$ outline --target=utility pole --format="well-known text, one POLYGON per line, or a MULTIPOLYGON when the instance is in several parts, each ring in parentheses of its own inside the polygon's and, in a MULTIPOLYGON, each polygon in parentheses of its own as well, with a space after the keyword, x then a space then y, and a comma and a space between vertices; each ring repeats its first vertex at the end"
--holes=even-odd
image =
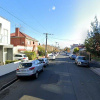
POLYGON ((54 35, 52 34, 44 33, 46 36, 46 40, 45 51, 45 58, 47 58, 47 41, 48 35, 54 35))

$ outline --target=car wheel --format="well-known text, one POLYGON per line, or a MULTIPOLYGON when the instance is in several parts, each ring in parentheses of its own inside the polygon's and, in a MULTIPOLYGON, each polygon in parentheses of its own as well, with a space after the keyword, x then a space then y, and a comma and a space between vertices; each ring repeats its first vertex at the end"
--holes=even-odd
POLYGON ((20 76, 17 76, 17 79, 20 79, 20 76))
POLYGON ((44 71, 44 67, 42 67, 42 73, 44 71))
POLYGON ((76 63, 78 67, 79 65, 78 61, 77 63, 76 63))
POLYGON ((37 79, 39 75, 38 71, 37 73, 36 71, 35 78, 37 79))

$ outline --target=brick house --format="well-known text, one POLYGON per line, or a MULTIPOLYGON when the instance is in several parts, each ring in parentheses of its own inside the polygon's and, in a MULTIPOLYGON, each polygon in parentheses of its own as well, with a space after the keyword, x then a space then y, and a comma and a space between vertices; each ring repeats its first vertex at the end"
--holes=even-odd
POLYGON ((11 44, 14 45, 14 54, 19 53, 26 51, 35 51, 37 54, 38 46, 37 48, 38 44, 38 41, 35 39, 31 37, 24 33, 20 32, 19 28, 16 28, 15 31, 15 33, 12 33, 10 34, 11 38, 11 44))
POLYGON ((0 17, 0 65, 5 64, 5 61, 8 60, 13 60, 13 45, 10 44, 10 22, 4 18, 2 17, 0 17))

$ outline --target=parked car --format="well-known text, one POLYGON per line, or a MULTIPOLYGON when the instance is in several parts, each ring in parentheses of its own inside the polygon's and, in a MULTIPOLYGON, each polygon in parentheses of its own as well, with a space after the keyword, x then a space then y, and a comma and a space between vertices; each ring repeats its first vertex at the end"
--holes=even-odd
POLYGON ((71 54, 73 55, 70 55, 70 59, 75 60, 77 56, 75 54, 71 54))
POLYGON ((49 56, 50 61, 51 60, 55 60, 55 56, 56 55, 52 54, 50 55, 49 56))
POLYGON ((89 67, 89 62, 86 58, 85 56, 77 56, 75 60, 75 63, 79 66, 85 66, 89 67))
POLYGON ((70 53, 66 53, 67 56, 70 56, 70 53))
POLYGON ((25 61, 23 60, 28 60, 28 57, 24 54, 15 54, 14 56, 14 60, 20 60, 25 61))
POLYGON ((49 60, 46 58, 41 58, 37 59, 42 63, 43 63, 44 68, 45 67, 49 64, 49 60))
POLYGON ((21 62, 19 66, 16 70, 16 74, 18 78, 25 76, 35 76, 35 78, 38 78, 38 75, 40 71, 44 71, 44 67, 42 63, 38 60, 32 60, 34 61, 21 62))

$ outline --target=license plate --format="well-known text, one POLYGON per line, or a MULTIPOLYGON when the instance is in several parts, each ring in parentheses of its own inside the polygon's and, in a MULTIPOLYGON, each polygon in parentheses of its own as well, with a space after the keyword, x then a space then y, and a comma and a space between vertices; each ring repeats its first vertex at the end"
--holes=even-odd
POLYGON ((20 70, 20 72, 26 72, 26 70, 20 70))

